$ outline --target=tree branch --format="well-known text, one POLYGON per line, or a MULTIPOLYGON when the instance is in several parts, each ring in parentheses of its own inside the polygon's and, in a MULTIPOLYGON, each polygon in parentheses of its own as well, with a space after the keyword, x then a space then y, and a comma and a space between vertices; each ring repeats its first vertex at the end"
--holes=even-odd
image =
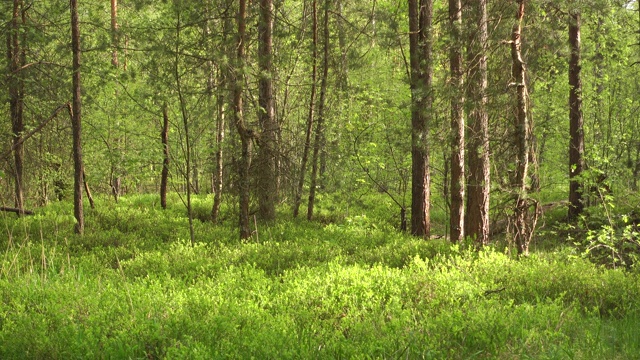
POLYGON ((39 124, 36 128, 32 130, 28 133, 20 138, 9 150, 5 152, 0 156, 0 160, 4 161, 9 157, 14 150, 28 139, 34 135, 42 130, 51 120, 57 116, 60 111, 68 107, 69 109, 70 103, 68 102, 62 105, 61 105, 55 110, 51 116, 39 124))

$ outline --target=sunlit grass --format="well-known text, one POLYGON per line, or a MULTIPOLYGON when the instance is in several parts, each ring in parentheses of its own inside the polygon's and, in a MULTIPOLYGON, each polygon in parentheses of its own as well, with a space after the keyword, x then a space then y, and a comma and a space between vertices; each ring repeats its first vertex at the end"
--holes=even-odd
MULTIPOLYGON (((622 359, 637 358, 640 351, 640 281, 634 272, 611 270, 589 263, 568 246, 550 247, 518 261, 498 247, 477 252, 439 240, 423 241, 397 232, 384 203, 378 207, 368 198, 322 223, 283 219, 289 214, 280 212, 282 220, 269 226, 257 222, 253 239, 238 241, 231 208, 225 210, 229 219, 221 225, 195 221, 196 245, 190 245, 185 210, 177 197, 171 197, 170 209, 162 211, 154 196, 123 197, 117 205, 107 198, 99 199, 97 209, 87 211, 87 233, 83 238, 72 234, 73 220, 69 203, 57 203, 39 210, 34 217, 1 216, 0 224, 11 240, 3 243, 0 273, 0 359, 45 358, 57 359, 86 358, 404 358, 460 359, 475 358, 622 359)), ((199 212, 206 213, 210 198, 200 197, 195 202, 199 212)))

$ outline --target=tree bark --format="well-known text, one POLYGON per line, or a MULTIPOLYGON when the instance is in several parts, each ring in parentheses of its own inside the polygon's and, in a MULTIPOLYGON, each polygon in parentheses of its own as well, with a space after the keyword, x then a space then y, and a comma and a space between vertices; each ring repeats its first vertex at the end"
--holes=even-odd
POLYGON ((311 83, 309 109, 306 126, 305 140, 301 162, 293 209, 293 217, 296 218, 299 213, 299 209, 303 190, 308 158, 311 146, 311 138, 313 127, 315 111, 315 102, 317 81, 318 39, 318 28, 317 5, 317 0, 312 0, 312 53, 311 64, 312 68, 311 75, 311 83))
MULTIPOLYGON (((122 140, 117 134, 114 140, 115 150, 118 153, 119 159, 115 161, 112 155, 111 157, 111 171, 110 178, 112 194, 116 203, 117 203, 121 192, 121 186, 122 182, 121 173, 122 154, 124 150, 121 147, 122 140)), ((111 0, 111 25, 112 47, 112 64, 115 69, 119 68, 118 53, 119 40, 117 16, 118 4, 117 0, 111 0)), ((114 113, 113 115, 116 119, 115 123, 116 125, 115 132, 119 131, 120 122, 118 116, 118 91, 114 90, 114 113)))
MULTIPOLYGON (((221 64, 216 67, 212 59, 207 62, 209 73, 207 88, 211 101, 215 90, 215 113, 216 120, 214 152, 213 156, 215 160, 215 168, 212 177, 212 190, 214 194, 214 198, 211 213, 211 219, 214 224, 218 222, 222 200, 223 180, 223 144, 225 136, 225 120, 227 112, 228 93, 227 82, 231 77, 228 64, 221 64)), ((225 16, 222 22, 222 51, 230 58, 234 57, 233 50, 233 44, 229 42, 230 36, 228 35, 233 29, 232 18, 225 16)), ((214 18, 212 17, 213 3, 209 0, 206 4, 207 19, 205 23, 205 33, 208 39, 211 35, 210 19, 214 18)), ((213 53, 213 46, 209 45, 207 48, 207 53, 213 53)), ((231 8, 230 1, 225 2, 226 9, 231 8)))
POLYGON ((347 53, 348 48, 346 39, 347 35, 344 23, 345 21, 343 8, 344 6, 344 0, 337 0, 336 7, 337 7, 336 12, 337 11, 336 23, 338 36, 338 42, 340 53, 340 73, 338 79, 338 88, 345 93, 348 89, 348 75, 349 71, 347 53))
POLYGON ((251 237, 251 233, 249 217, 250 191, 250 184, 249 171, 251 163, 251 149, 253 134, 252 130, 247 128, 244 121, 243 110, 243 68, 245 60, 245 44, 247 7, 246 0, 239 0, 239 6, 236 19, 237 25, 237 33, 236 56, 234 86, 233 94, 234 110, 234 119, 235 125, 241 140, 241 157, 239 163, 239 222, 240 238, 243 239, 251 237))
POLYGON ((163 163, 161 172, 160 191, 160 201, 162 209, 166 209, 167 205, 167 196, 168 180, 170 157, 168 137, 169 129, 169 122, 167 104, 165 103, 162 108, 163 118, 163 125, 161 133, 161 139, 163 150, 163 163))
POLYGON ((10 29, 7 33, 8 82, 10 113, 12 128, 12 147, 14 155, 14 183, 15 207, 19 209, 24 209, 24 148, 22 139, 24 130, 23 108, 24 98, 24 86, 19 71, 24 65, 24 51, 21 47, 20 38, 20 29, 24 15, 23 4, 22 0, 14 0, 10 29))
POLYGON ((307 219, 311 220, 313 217, 316 193, 318 185, 319 158, 323 143, 323 129, 325 117, 325 109, 329 61, 329 45, 330 41, 329 36, 329 0, 324 0, 323 37, 323 52, 322 73, 319 102, 318 107, 318 116, 316 124, 314 144, 312 160, 312 168, 310 180, 310 188, 307 211, 307 219))
POLYGON ((0 206, 0 211, 8 212, 12 212, 17 214, 20 215, 34 215, 34 212, 32 211, 23 209, 15 208, 0 206))
POLYGON ((177 11, 176 36, 174 66, 174 75, 182 119, 185 137, 185 173, 184 173, 186 184, 186 202, 191 244, 195 244, 195 236, 193 224, 193 218, 192 203, 191 199, 192 195, 192 184, 191 180, 192 166, 192 141, 190 134, 189 118, 182 89, 182 83, 179 69, 180 61, 179 55, 181 51, 181 44, 182 22, 181 13, 182 9, 178 7, 177 11))
POLYGON ((84 189, 90 204, 91 209, 95 209, 95 202, 93 198, 87 178, 84 168, 82 172, 83 176, 83 183, 84 189))
POLYGON ((581 61, 581 50, 580 31, 581 21, 579 12, 575 11, 570 14, 569 33, 569 40, 571 52, 569 63, 569 83, 570 87, 569 100, 570 141, 569 152, 569 177, 570 179, 568 221, 574 221, 580 214, 583 210, 584 206, 582 199, 582 186, 579 177, 583 171, 585 166, 584 157, 584 136, 583 125, 582 102, 581 61))
POLYGON ((76 220, 75 229, 76 233, 82 235, 84 232, 83 191, 83 170, 82 147, 82 133, 81 110, 82 106, 81 99, 81 58, 80 35, 77 0, 70 0, 72 43, 72 47, 73 59, 72 63, 73 75, 73 97, 71 110, 73 141, 74 179, 74 215, 76 220))
POLYGON ((213 187, 214 189, 214 198, 211 216, 213 223, 217 223, 219 216, 222 199, 223 181, 223 144, 225 136, 225 118, 227 109, 226 108, 226 97, 224 93, 224 89, 226 85, 227 76, 221 74, 223 70, 219 70, 218 81, 218 87, 222 89, 218 91, 216 101, 217 112, 216 133, 215 158, 215 171, 213 187))
POLYGON ((469 123, 469 133, 467 145, 468 168, 467 199, 465 221, 465 235, 471 237, 480 245, 487 244, 489 235, 489 200, 490 178, 489 145, 487 102, 487 60, 486 51, 488 35, 487 28, 487 19, 486 0, 480 0, 471 2, 470 19, 472 34, 468 48, 468 64, 469 68, 468 89, 468 100, 470 104, 469 123))
POLYGON ((513 86, 516 90, 516 102, 515 143, 517 148, 516 167, 516 181, 515 186, 516 196, 516 201, 514 210, 515 242, 519 256, 528 253, 528 248, 531 228, 527 222, 526 216, 528 208, 528 203, 527 199, 528 195, 527 185, 529 161, 530 135, 527 101, 527 88, 525 74, 526 70, 521 51, 521 40, 522 22, 524 14, 524 0, 518 0, 518 10, 516 14, 516 22, 513 27, 511 40, 512 74, 513 86))
POLYGON ((453 243, 464 239, 465 162, 464 149, 465 140, 464 100, 464 83, 462 65, 462 7, 461 0, 449 0, 449 15, 451 42, 450 47, 451 98, 451 128, 452 134, 450 167, 451 171, 450 229, 450 238, 453 243))
POLYGON ((118 24, 117 20, 118 0, 111 0, 111 22, 112 44, 113 48, 112 51, 112 65, 117 69, 119 65, 118 58, 118 53, 117 49, 118 45, 118 24))
POLYGON ((272 59, 273 55, 273 0, 260 0, 260 20, 258 25, 259 43, 258 57, 260 73, 259 84, 259 122, 261 130, 259 158, 257 162, 258 168, 258 214, 260 219, 270 221, 275 220, 276 214, 275 208, 277 201, 277 175, 276 163, 278 148, 277 139, 278 125, 275 118, 274 96, 272 79, 274 72, 272 59))
POLYGON ((431 116, 432 100, 432 62, 431 58, 432 46, 431 26, 432 22, 433 4, 432 0, 414 0, 409 0, 409 30, 411 79, 410 79, 412 99, 411 115, 412 141, 412 195, 411 218, 411 231, 413 235, 426 238, 430 238, 430 171, 429 148, 429 125, 431 116))
POLYGON ((9 157, 16 147, 21 145, 28 139, 39 132, 53 119, 57 116, 60 111, 67 109, 70 111, 70 105, 69 101, 56 109, 50 117, 43 121, 35 128, 26 134, 22 136, 19 142, 13 143, 11 148, 7 151, 0 155, 0 161, 3 161, 9 157))

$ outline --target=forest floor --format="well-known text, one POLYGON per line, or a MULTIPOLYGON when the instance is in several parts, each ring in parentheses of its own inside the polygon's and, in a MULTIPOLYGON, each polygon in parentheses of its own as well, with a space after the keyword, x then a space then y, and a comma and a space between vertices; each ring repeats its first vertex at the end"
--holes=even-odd
MULTIPOLYGON (((258 231, 251 240, 239 241, 231 215, 221 225, 195 220, 196 244, 190 244, 185 207, 174 194, 166 211, 160 209, 156 196, 122 197, 117 205, 108 198, 98 199, 96 209, 87 209, 86 233, 82 238, 72 233, 74 220, 70 203, 53 203, 22 219, 8 213, 0 214, 2 260, 0 270, 0 359, 170 358, 195 359, 233 358, 280 359, 337 358, 450 359, 640 359, 640 278, 637 271, 607 268, 588 261, 572 243, 549 231, 545 242, 555 242, 554 247, 535 242, 530 256, 518 260, 499 243, 478 251, 441 240, 424 241, 402 234, 375 215, 388 216, 389 209, 376 209, 366 216, 356 205, 349 209, 320 209, 319 216, 325 221, 283 220, 269 226, 257 223, 258 231), (343 216, 330 217, 338 210, 343 216)), ((207 219, 211 197, 201 196, 194 199, 195 217, 207 219)))

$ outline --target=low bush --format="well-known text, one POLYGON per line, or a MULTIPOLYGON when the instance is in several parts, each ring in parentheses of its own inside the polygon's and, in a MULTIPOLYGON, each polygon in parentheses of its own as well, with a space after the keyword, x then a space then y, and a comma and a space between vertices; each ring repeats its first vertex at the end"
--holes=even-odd
POLYGON ((0 359, 170 358, 207 359, 218 358, 416 358, 441 359, 494 358, 561 358, 594 359, 637 358, 640 348, 637 325, 640 320, 640 280, 635 272, 601 267, 562 247, 518 260, 489 246, 479 252, 439 240, 425 241, 397 233, 390 224, 378 224, 374 218, 346 215, 342 221, 326 224, 285 220, 268 226, 258 223, 257 233, 251 240, 239 241, 232 226, 196 222, 196 244, 190 243, 182 210, 156 210, 148 199, 122 197, 119 205, 103 205, 87 218, 93 230, 83 237, 71 234, 66 220, 46 208, 33 218, 3 218, 3 225, 12 232, 12 242, 4 244, 0 276, 0 359))

